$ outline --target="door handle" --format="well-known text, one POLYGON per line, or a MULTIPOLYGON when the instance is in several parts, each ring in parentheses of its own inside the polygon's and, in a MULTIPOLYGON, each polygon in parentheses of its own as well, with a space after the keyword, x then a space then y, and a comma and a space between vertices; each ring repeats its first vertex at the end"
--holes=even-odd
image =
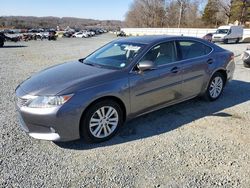
POLYGON ((175 67, 171 69, 171 73, 178 73, 179 72, 179 68, 177 67, 175 67))
POLYGON ((213 64, 213 59, 208 59, 207 62, 209 64, 213 64))

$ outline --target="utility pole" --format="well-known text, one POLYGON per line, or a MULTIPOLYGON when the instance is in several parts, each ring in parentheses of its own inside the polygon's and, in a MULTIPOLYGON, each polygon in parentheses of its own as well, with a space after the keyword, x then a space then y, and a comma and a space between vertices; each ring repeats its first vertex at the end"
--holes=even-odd
POLYGON ((180 3, 180 10, 178 24, 178 28, 180 28, 181 20, 182 16, 183 2, 182 0, 180 3))

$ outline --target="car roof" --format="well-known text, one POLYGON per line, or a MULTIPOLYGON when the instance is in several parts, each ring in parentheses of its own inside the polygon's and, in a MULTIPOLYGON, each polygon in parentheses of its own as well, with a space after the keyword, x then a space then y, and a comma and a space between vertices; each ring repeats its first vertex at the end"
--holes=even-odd
POLYGON ((166 35, 144 35, 146 36, 142 36, 130 37, 118 39, 119 42, 129 42, 133 43, 148 44, 158 43, 159 42, 172 39, 173 40, 181 39, 184 40, 186 39, 201 40, 201 39, 194 37, 182 36, 166 35))
POLYGON ((201 38, 187 36, 183 36, 165 35, 145 35, 145 36, 127 37, 118 39, 112 42, 119 42, 139 44, 144 44, 149 46, 169 40, 192 40, 200 42, 204 44, 213 48, 214 50, 218 51, 222 51, 226 50, 212 43, 201 38))

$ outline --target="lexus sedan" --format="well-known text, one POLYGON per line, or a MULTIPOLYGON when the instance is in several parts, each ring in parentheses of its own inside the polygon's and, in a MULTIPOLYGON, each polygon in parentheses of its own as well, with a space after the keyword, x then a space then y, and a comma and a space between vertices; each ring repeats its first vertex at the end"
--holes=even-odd
POLYGON ((16 89, 16 105, 22 129, 34 138, 56 141, 65 141, 74 140, 82 137, 89 142, 102 142, 114 136, 125 121, 155 110, 175 104, 201 95, 211 102, 220 97, 227 82, 232 79, 235 67, 233 53, 205 40, 196 38, 179 36, 142 36, 140 37, 131 37, 112 41, 86 57, 76 62, 70 62, 51 67, 34 75, 19 85, 16 89))

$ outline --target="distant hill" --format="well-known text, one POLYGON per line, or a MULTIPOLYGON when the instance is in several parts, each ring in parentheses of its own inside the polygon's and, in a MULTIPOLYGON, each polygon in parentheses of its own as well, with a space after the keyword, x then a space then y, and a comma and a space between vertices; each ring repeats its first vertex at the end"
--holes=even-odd
POLYGON ((61 17, 63 18, 55 17, 43 17, 23 16, 0 16, 0 28, 6 28, 21 29, 42 28, 55 28, 58 26, 63 29, 64 29, 68 26, 75 29, 94 28, 99 27, 97 28, 116 29, 121 27, 125 24, 121 21, 117 20, 100 20, 88 19, 69 17, 61 17))

